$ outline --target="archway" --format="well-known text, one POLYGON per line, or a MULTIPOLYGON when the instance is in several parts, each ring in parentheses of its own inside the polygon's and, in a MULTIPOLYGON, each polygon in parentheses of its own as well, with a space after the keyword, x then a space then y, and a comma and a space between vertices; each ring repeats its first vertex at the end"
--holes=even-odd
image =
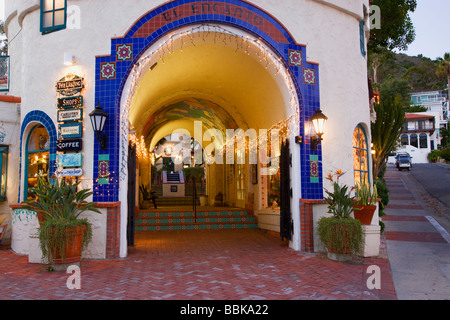
MULTIPOLYGON (((175 126, 182 126, 182 119, 160 124, 158 130, 145 130, 148 120, 159 112, 163 115, 165 108, 194 99, 222 108, 246 134, 250 128, 257 132, 257 138, 249 141, 260 141, 261 130, 278 130, 293 142, 300 136, 306 143, 314 133, 305 129, 305 122, 320 108, 318 70, 318 65, 306 61, 306 48, 296 43, 285 29, 273 18, 263 11, 243 1, 238 0, 228 1, 216 0, 203 3, 189 0, 179 5, 164 5, 142 17, 123 38, 112 40, 112 55, 97 58, 96 98, 113 118, 105 127, 110 132, 108 144, 116 147, 114 151, 102 151, 95 145, 94 164, 103 159, 109 161, 109 181, 94 180, 94 201, 121 201, 121 212, 126 212, 126 176, 128 140, 131 124, 138 137, 153 131, 153 136, 147 136, 147 144, 157 144, 157 136, 162 137, 175 126)), ((292 143, 290 148, 292 180, 291 203, 295 237, 291 246, 300 249, 299 199, 322 199, 322 180, 309 173, 309 166, 316 168, 317 177, 321 175, 321 148, 311 150, 308 144, 292 143)), ((125 255, 126 245, 124 238, 127 215, 121 213, 121 255, 125 255)), ((268 201, 261 196, 264 192, 258 187, 259 197, 255 196, 255 206, 268 201)), ((251 190, 253 184, 249 178, 252 168, 246 167, 247 176, 244 183, 251 190)), ((98 176, 99 170, 94 165, 94 176, 98 176)), ((203 126, 202 135, 211 127, 203 126)))

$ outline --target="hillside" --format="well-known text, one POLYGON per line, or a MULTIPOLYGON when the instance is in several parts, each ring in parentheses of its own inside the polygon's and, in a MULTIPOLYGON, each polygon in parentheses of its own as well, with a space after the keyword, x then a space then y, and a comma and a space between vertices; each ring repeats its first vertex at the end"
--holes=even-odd
MULTIPOLYGON (((409 56, 405 54, 394 54, 382 62, 378 69, 378 85, 382 84, 386 79, 393 78, 398 78, 407 80, 412 91, 443 89, 447 87, 447 80, 445 76, 437 77, 436 72, 437 67, 436 64, 436 60, 432 60, 429 58, 421 56, 409 56)), ((369 66, 369 71, 372 77, 373 75, 373 71, 369 66)))

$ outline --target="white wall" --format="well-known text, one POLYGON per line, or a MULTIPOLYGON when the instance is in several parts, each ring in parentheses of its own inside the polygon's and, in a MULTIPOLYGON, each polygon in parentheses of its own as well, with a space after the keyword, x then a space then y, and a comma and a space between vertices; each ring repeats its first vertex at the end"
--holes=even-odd
MULTIPOLYGON (((286 27, 297 42, 307 46, 307 60, 320 64, 320 78, 321 108, 329 119, 323 142, 323 167, 325 176, 332 170, 341 169, 348 172, 341 181, 353 186, 353 158, 352 136, 357 124, 370 125, 367 77, 367 61, 360 53, 359 20, 363 19, 363 5, 368 6, 368 0, 255 0, 250 2, 270 13, 286 27)), ((95 106, 95 56, 110 55, 111 38, 123 36, 127 31, 140 17, 153 8, 167 2, 163 0, 135 0, 132 5, 125 5, 123 0, 96 1, 90 0, 67 1, 69 5, 75 5, 80 8, 81 28, 72 30, 68 29, 43 36, 39 31, 40 17, 38 6, 39 0, 21 0, 6 2, 7 25, 9 39, 14 39, 10 44, 12 84, 10 94, 22 97, 22 118, 30 111, 37 109, 45 111, 56 122, 56 98, 55 85, 57 81, 72 70, 86 79, 85 102, 85 115, 89 114, 95 106), (73 67, 64 67, 63 62, 64 52, 70 52, 77 57, 77 65, 73 67)), ((88 187, 93 175, 93 165, 92 161, 93 139, 84 139, 84 171, 88 187)), ((88 117, 84 119, 85 137, 94 136, 88 117)), ((294 183, 300 184, 298 174, 294 183)), ((309 125, 306 130, 313 130, 309 125)))

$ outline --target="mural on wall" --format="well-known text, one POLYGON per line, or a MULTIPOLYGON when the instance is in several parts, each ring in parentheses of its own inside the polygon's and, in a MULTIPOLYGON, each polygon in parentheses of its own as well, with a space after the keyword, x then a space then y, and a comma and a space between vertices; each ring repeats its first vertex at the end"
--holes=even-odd
POLYGON ((213 102, 201 99, 190 99, 162 107, 150 117, 144 129, 144 135, 151 138, 156 131, 164 125, 172 121, 186 119, 193 119, 197 121, 202 121, 204 126, 211 128, 220 128, 224 136, 226 136, 226 129, 238 129, 238 125, 231 115, 223 108, 213 102))

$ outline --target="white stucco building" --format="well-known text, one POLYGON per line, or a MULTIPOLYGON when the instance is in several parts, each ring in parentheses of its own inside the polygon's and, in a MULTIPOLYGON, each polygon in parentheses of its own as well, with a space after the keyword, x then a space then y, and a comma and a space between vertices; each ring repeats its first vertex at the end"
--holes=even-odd
MULTIPOLYGON (((20 126, 15 140, 11 142, 8 182, 13 188, 6 201, 13 207, 12 221, 16 222, 16 239, 13 232, 13 250, 26 254, 29 247, 26 222, 34 219, 16 205, 28 197, 35 173, 42 172, 51 176, 55 173, 70 172, 94 192, 93 201, 98 202, 104 213, 100 216, 89 215, 95 221, 94 238, 88 257, 101 258, 126 257, 129 241, 129 222, 138 208, 139 184, 152 182, 143 171, 146 152, 138 152, 138 170, 128 170, 133 156, 129 148, 144 148, 150 153, 161 139, 177 131, 192 136, 216 162, 205 164, 208 201, 212 205, 217 194, 222 193, 228 206, 247 210, 263 221, 264 228, 281 233, 295 250, 316 251, 318 244, 314 230, 316 221, 327 212, 322 189, 331 187, 323 177, 339 168, 346 173, 340 181, 352 186, 363 177, 370 177, 370 116, 366 48, 369 29, 363 24, 367 20, 369 0, 209 0, 150 1, 90 0, 19 0, 6 2, 6 24, 11 62, 11 75, 8 96, 20 97, 20 126), (259 151, 257 163, 219 163, 219 155, 233 159, 243 155, 226 148, 226 131, 239 128, 249 135, 249 146, 244 153, 248 156, 254 148, 259 151), (88 116, 99 105, 108 115, 104 131, 108 144, 103 149, 94 133, 88 116), (284 184, 286 196, 281 209, 274 205, 267 190, 274 176, 281 172, 289 181, 284 184), (323 140, 314 149, 312 141, 317 137, 310 119, 319 109, 328 117, 323 140), (279 133, 279 143, 270 147, 269 161, 261 153, 266 131, 279 133), (290 162, 279 170, 275 165, 281 152, 281 140, 290 142, 285 152, 290 162), (263 168, 274 165, 273 176, 263 174, 263 168), (137 177, 136 188, 129 189, 129 177, 137 177)), ((378 216, 371 223, 378 226, 378 216)))
POLYGON ((437 112, 422 112, 418 113, 407 113, 405 116, 405 125, 400 138, 401 140, 401 145, 397 150, 398 153, 404 152, 409 153, 412 158, 412 163, 429 163, 428 154, 433 150, 437 149, 440 143, 439 129, 440 117, 441 113, 437 112))

